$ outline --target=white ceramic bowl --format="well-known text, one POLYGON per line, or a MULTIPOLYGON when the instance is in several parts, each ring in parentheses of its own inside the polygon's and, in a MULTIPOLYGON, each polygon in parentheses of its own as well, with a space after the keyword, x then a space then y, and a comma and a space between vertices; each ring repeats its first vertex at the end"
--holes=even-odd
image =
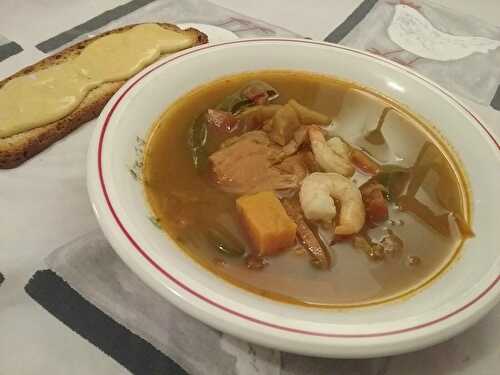
POLYGON ((395 63, 367 53, 336 45, 306 40, 261 39, 257 40, 242 40, 216 45, 203 46, 171 56, 149 67, 128 82, 109 102, 99 118, 88 155, 88 189, 95 212, 105 234, 116 251, 132 270, 160 294, 189 314, 218 329, 253 342, 287 351, 320 356, 347 357, 365 357, 393 354, 418 349, 451 337, 474 323, 493 307, 500 297, 500 254, 498 242, 498 216, 500 212, 500 148, 480 121, 450 94, 429 80, 395 63), (246 71, 278 68, 295 69, 333 75, 371 88, 396 100, 432 123, 457 152, 471 183, 473 203, 473 227, 477 236, 467 241, 459 258, 448 271, 430 285, 412 297, 398 302, 347 310, 314 309, 280 303, 260 297, 228 284, 204 269, 183 253, 171 239, 148 220, 149 210, 141 184, 135 181, 130 170, 137 171, 140 166, 141 140, 146 138, 154 122, 173 101, 197 86, 225 75, 246 71))

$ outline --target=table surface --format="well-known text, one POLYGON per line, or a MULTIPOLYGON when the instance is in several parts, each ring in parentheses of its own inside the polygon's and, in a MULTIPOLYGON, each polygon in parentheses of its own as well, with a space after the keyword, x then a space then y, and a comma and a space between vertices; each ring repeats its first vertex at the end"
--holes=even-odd
MULTIPOLYGON (((88 125, 81 128, 18 169, 0 172, 0 270, 7 279, 0 289, 0 374, 111 374, 125 374, 126 370, 91 344, 69 329, 30 298, 24 291, 24 287, 35 271, 44 267, 43 260, 52 250, 97 226, 88 198, 85 184, 86 150, 94 126, 88 125)), ((431 348, 415 353, 394 357, 386 374, 498 374, 500 370, 500 306, 498 306, 479 323, 455 339, 444 344, 449 350, 440 350, 441 355, 446 352, 446 358, 433 358, 431 348)), ((0 5, 0 34, 23 45, 33 46, 38 42, 83 22, 101 12, 127 2, 128 0, 47 1, 27 0, 1 0, 0 5)), ((212 0, 217 4, 316 39, 323 39, 359 5, 360 0, 313 1, 268 0, 259 3, 243 0, 212 0)), ((455 9, 473 15, 500 26, 500 6, 497 0, 468 1, 434 0, 455 9)), ((32 47, 0 64, 0 79, 33 62, 33 58, 42 58, 44 54, 32 47)), ((500 113, 464 100, 467 105, 480 116, 500 140, 500 113)))

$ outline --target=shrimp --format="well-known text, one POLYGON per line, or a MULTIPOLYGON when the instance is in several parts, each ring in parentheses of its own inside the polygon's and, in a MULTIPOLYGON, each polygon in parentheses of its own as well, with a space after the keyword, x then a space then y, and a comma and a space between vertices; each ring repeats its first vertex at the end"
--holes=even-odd
POLYGON ((313 153, 317 162, 322 169, 327 172, 333 172, 341 174, 341 175, 351 177, 354 173, 354 169, 349 160, 347 160, 340 156, 331 149, 327 143, 319 127, 312 125, 309 129, 309 137, 313 153))
POLYGON ((330 138, 327 142, 328 146, 338 155, 340 156, 347 161, 350 161, 350 157, 351 151, 349 146, 339 137, 332 137, 334 138, 330 138))
POLYGON ((303 180, 299 195, 301 206, 306 218, 312 220, 318 220, 332 226, 337 213, 333 198, 337 199, 340 203, 340 211, 338 223, 335 229, 335 234, 340 235, 349 235, 359 232, 365 223, 365 210, 360 191, 351 180, 337 173, 320 173, 316 172, 309 175, 303 180))

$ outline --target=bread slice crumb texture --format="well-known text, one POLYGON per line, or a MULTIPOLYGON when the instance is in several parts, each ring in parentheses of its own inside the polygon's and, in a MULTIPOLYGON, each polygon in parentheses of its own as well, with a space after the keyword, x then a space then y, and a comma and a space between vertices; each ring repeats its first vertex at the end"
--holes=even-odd
POLYGON ((22 70, 0 82, 0 162, 0 168, 13 168, 66 135, 82 124, 96 117, 110 98, 124 83, 129 78, 164 55, 207 42, 207 36, 194 29, 182 30, 171 24, 139 24, 117 29, 77 44, 22 70))

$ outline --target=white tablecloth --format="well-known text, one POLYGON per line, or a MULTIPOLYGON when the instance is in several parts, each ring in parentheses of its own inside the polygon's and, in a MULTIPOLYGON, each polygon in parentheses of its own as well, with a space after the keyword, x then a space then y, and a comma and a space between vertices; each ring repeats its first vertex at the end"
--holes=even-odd
MULTIPOLYGON (((0 270, 7 279, 0 288, 0 374, 124 374, 126 370, 95 347, 67 328, 35 302, 22 289, 36 270, 42 268, 43 259, 55 248, 92 229, 97 225, 88 200, 85 184, 85 163, 87 144, 94 125, 89 123, 19 168, 0 172, 0 270)), ((94 0, 78 1, 56 0, 1 0, 0 5, 0 33, 24 47, 25 51, 0 63, 0 79, 45 55, 32 46, 58 33, 66 30, 108 9, 127 2, 127 0, 94 0)), ((466 338, 442 344, 450 346, 449 357, 435 361, 432 366, 419 360, 419 352, 397 357, 391 360, 385 375, 412 374, 465 374, 492 375, 500 373, 500 306, 498 306, 478 324, 463 334, 466 338)), ((322 39, 347 17, 359 4, 360 0, 314 1, 268 0, 261 2, 238 0, 213 0, 214 3, 317 39, 322 39)), ((478 2, 443 0, 439 2, 485 19, 500 26, 500 6, 497 0, 485 0, 478 2)), ((465 101, 467 105, 481 117, 499 139, 500 137, 500 112, 465 101)), ((348 374, 340 369, 338 374, 348 374)))

